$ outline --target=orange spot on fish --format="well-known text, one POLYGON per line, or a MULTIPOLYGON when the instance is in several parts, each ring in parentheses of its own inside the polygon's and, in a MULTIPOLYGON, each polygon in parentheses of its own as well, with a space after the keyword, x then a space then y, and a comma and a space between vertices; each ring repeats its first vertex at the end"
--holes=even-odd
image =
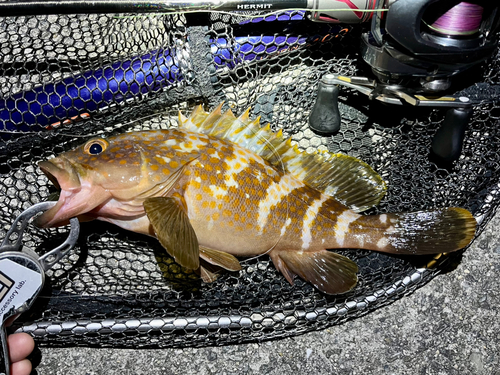
POLYGON ((109 151, 113 153, 120 151, 121 148, 119 147, 114 147, 109 150, 109 151))
POLYGON ((130 144, 128 144, 124 146, 124 149, 131 149, 133 146, 130 144))
POLYGON ((202 203, 202 208, 206 209, 207 207, 208 209, 209 203, 210 202, 205 201, 203 202, 202 203))
POLYGON ((231 211, 227 209, 226 208, 223 212, 223 215, 227 217, 231 217, 232 215, 231 211))
POLYGON ((157 162, 162 165, 166 164, 166 160, 165 162, 164 158, 159 157, 155 156, 154 159, 157 162))
POLYGON ((215 209, 216 205, 216 202, 215 201, 211 201, 210 203, 210 207, 211 209, 215 209))
POLYGON ((120 160, 119 164, 124 165, 128 162, 124 159, 123 159, 121 160, 120 160))
POLYGON ((200 201, 204 198, 203 197, 202 194, 197 194, 196 197, 197 200, 200 201))
POLYGON ((221 215, 217 212, 216 212, 212 214, 212 218, 214 221, 219 220, 220 216, 221 215))
POLYGON ((162 179, 161 178, 160 175, 157 174, 153 176, 153 181, 158 182, 162 179))
POLYGON ((162 173, 166 175, 170 174, 170 170, 166 168, 163 168, 162 171, 162 173))
POLYGON ((159 169, 158 165, 154 164, 150 166, 150 169, 154 171, 157 171, 159 169))
POLYGON ((172 160, 169 164, 171 168, 178 168, 179 164, 178 162, 173 160, 173 162, 172 160))

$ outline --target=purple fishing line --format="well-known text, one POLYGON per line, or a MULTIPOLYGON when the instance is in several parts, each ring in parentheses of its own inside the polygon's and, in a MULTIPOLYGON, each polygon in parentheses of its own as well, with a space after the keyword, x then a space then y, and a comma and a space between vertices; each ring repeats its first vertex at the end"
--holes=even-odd
POLYGON ((430 27, 431 29, 444 35, 455 36, 472 35, 478 31, 482 21, 483 8, 479 5, 466 2, 461 2, 439 17, 430 27))

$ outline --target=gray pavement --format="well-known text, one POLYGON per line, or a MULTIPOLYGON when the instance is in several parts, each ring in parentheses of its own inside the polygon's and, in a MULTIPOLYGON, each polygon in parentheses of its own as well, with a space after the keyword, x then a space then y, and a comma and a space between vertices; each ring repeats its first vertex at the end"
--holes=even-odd
POLYGON ((153 374, 316 374, 427 374, 431 375, 476 374, 500 375, 500 321, 499 317, 500 293, 500 212, 488 225, 486 229, 465 254, 458 268, 447 274, 439 276, 413 294, 363 317, 322 331, 305 334, 297 337, 258 344, 250 344, 221 347, 149 350, 74 348, 65 349, 41 348, 42 358, 36 369, 40 375, 153 374))

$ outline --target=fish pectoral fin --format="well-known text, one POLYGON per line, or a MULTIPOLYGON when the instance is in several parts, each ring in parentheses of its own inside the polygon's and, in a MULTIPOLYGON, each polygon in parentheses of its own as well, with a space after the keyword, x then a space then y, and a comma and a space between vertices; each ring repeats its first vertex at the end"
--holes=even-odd
POLYGON ((222 251, 211 249, 200 245, 199 251, 200 257, 204 260, 213 265, 218 266, 230 271, 237 271, 241 270, 241 266, 238 260, 232 255, 228 253, 222 251))
POLYGON ((157 237, 161 244, 174 259, 178 264, 189 269, 197 269, 199 266, 199 246, 196 234, 183 207, 183 204, 178 199, 169 197, 152 197, 145 200, 143 204, 145 211, 157 237))
POLYGON ((357 283, 357 276, 358 268, 355 262, 339 254, 325 250, 310 252, 291 251, 280 251, 275 255, 271 257, 276 265, 275 257, 279 257, 278 264, 281 260, 282 265, 276 264, 281 271, 286 270, 284 274, 289 282, 293 279, 292 274, 295 274, 314 285, 318 289, 323 292, 329 294, 341 294, 350 291, 357 283))

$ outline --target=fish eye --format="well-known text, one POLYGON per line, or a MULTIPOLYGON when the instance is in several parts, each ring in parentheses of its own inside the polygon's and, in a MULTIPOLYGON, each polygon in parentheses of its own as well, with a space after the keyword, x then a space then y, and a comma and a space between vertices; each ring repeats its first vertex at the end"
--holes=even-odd
POLYGON ((96 139, 89 141, 84 147, 84 152, 91 155, 97 155, 101 153, 107 148, 108 144, 108 142, 103 139, 96 139))

